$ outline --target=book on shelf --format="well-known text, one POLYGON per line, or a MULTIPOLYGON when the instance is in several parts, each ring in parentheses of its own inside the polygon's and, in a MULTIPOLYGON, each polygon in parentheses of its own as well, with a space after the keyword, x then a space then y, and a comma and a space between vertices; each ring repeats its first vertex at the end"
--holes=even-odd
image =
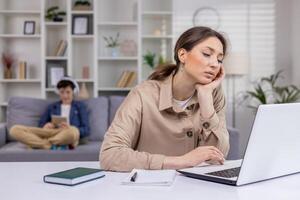
POLYGON ((19 73, 19 79, 26 79, 27 77, 27 71, 26 73, 27 69, 27 65, 25 61, 21 61, 20 63, 19 61, 19 71, 18 69, 19 73))
POLYGON ((126 84, 126 87, 132 87, 133 86, 135 81, 137 77, 137 73, 133 71, 132 71, 130 75, 126 84))
POLYGON ((136 76, 136 72, 132 71, 123 71, 123 72, 120 77, 117 83, 117 87, 122 88, 128 87, 132 86, 132 85, 135 80, 137 75, 136 76))
POLYGON ((65 40, 60 40, 56 48, 55 52, 55 56, 64 56, 67 48, 67 41, 65 40))

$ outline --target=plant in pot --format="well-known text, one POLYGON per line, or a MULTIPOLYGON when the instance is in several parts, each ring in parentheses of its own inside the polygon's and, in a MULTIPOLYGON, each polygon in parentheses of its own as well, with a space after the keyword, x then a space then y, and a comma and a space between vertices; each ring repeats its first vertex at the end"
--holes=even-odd
POLYGON ((8 53, 2 53, 2 61, 4 68, 4 79, 12 79, 13 75, 13 71, 12 70, 13 64, 15 60, 12 54, 8 53))
POLYGON ((151 51, 148 50, 146 54, 143 55, 144 64, 148 65, 150 68, 154 69, 155 67, 155 62, 156 54, 151 52, 151 51))
POLYGON ((283 86, 278 84, 278 82, 280 78, 285 78, 281 75, 283 71, 278 71, 278 72, 268 77, 263 77, 255 84, 254 89, 243 94, 242 102, 248 102, 248 107, 252 108, 256 112, 257 109, 260 104, 269 104, 290 103, 297 102, 300 98, 300 89, 298 88, 294 85, 285 85, 283 86))
POLYGON ((64 11, 59 11, 59 7, 58 6, 55 6, 48 8, 46 13, 45 18, 51 21, 58 22, 62 22, 63 20, 63 16, 67 15, 66 14, 66 12, 64 11))
POLYGON ((109 51, 109 53, 108 54, 113 57, 115 57, 119 56, 119 49, 118 47, 120 46, 119 39, 120 34, 119 31, 116 35, 116 37, 109 36, 109 37, 104 36, 103 38, 106 43, 106 46, 109 51))
POLYGON ((73 10, 91 10, 91 3, 89 1, 85 0, 79 0, 75 1, 74 5, 73 10))
POLYGON ((168 63, 170 62, 165 62, 167 61, 163 58, 164 57, 160 55, 157 60, 156 58, 156 54, 148 50, 146 54, 143 55, 144 64, 148 65, 152 70, 155 68, 163 65, 168 63))

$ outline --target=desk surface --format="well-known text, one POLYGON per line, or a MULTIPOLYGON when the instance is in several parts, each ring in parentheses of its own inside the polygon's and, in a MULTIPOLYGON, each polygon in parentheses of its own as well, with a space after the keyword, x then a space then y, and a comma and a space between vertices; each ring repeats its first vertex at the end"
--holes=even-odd
POLYGON ((86 197, 91 200, 96 199, 108 200, 123 199, 121 200, 161 199, 165 200, 170 199, 203 199, 217 199, 224 200, 247 199, 251 200, 264 198, 265 199, 300 199, 300 174, 293 175, 238 187, 225 185, 188 178, 178 174, 173 185, 169 187, 165 186, 128 186, 120 184, 121 180, 126 177, 127 173, 120 173, 106 172, 106 177, 79 185, 71 187, 44 183, 43 178, 44 175, 76 167, 92 167, 99 168, 98 162, 13 162, 0 162, 0 199, 6 199, 4 200, 15 199, 33 200, 38 199, 45 200, 49 199, 53 200, 68 199, 74 200, 78 199, 82 200, 86 197))

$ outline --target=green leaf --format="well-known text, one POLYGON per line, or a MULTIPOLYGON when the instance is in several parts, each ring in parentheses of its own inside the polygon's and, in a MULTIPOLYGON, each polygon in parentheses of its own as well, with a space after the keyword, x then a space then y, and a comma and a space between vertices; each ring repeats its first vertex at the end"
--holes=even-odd
POLYGON ((144 64, 146 64, 150 66, 152 68, 156 67, 155 66, 155 60, 156 54, 149 51, 146 51, 148 52, 144 55, 143 56, 144 64))
POLYGON ((66 14, 66 12, 62 11, 61 11, 56 14, 59 15, 65 16, 66 14))
POLYGON ((47 9, 47 13, 52 12, 59 9, 59 7, 58 6, 55 6, 51 7, 47 9))

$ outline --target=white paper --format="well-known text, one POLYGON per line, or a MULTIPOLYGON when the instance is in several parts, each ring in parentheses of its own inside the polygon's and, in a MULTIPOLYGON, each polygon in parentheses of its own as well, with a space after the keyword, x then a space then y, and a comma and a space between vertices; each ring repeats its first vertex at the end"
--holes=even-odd
POLYGON ((64 69, 60 67, 54 67, 52 68, 51 69, 51 86, 55 86, 61 78, 62 77, 64 76, 64 69))
POLYGON ((74 35, 75 34, 87 34, 88 20, 87 18, 83 18, 83 17, 81 18, 79 17, 75 19, 74 35))
POLYGON ((150 186, 171 186, 176 176, 176 171, 174 170, 147 170, 137 169, 133 169, 129 175, 120 183, 126 185, 131 185, 150 186), (135 182, 130 181, 131 178, 135 172, 137 172, 137 176, 135 182))

